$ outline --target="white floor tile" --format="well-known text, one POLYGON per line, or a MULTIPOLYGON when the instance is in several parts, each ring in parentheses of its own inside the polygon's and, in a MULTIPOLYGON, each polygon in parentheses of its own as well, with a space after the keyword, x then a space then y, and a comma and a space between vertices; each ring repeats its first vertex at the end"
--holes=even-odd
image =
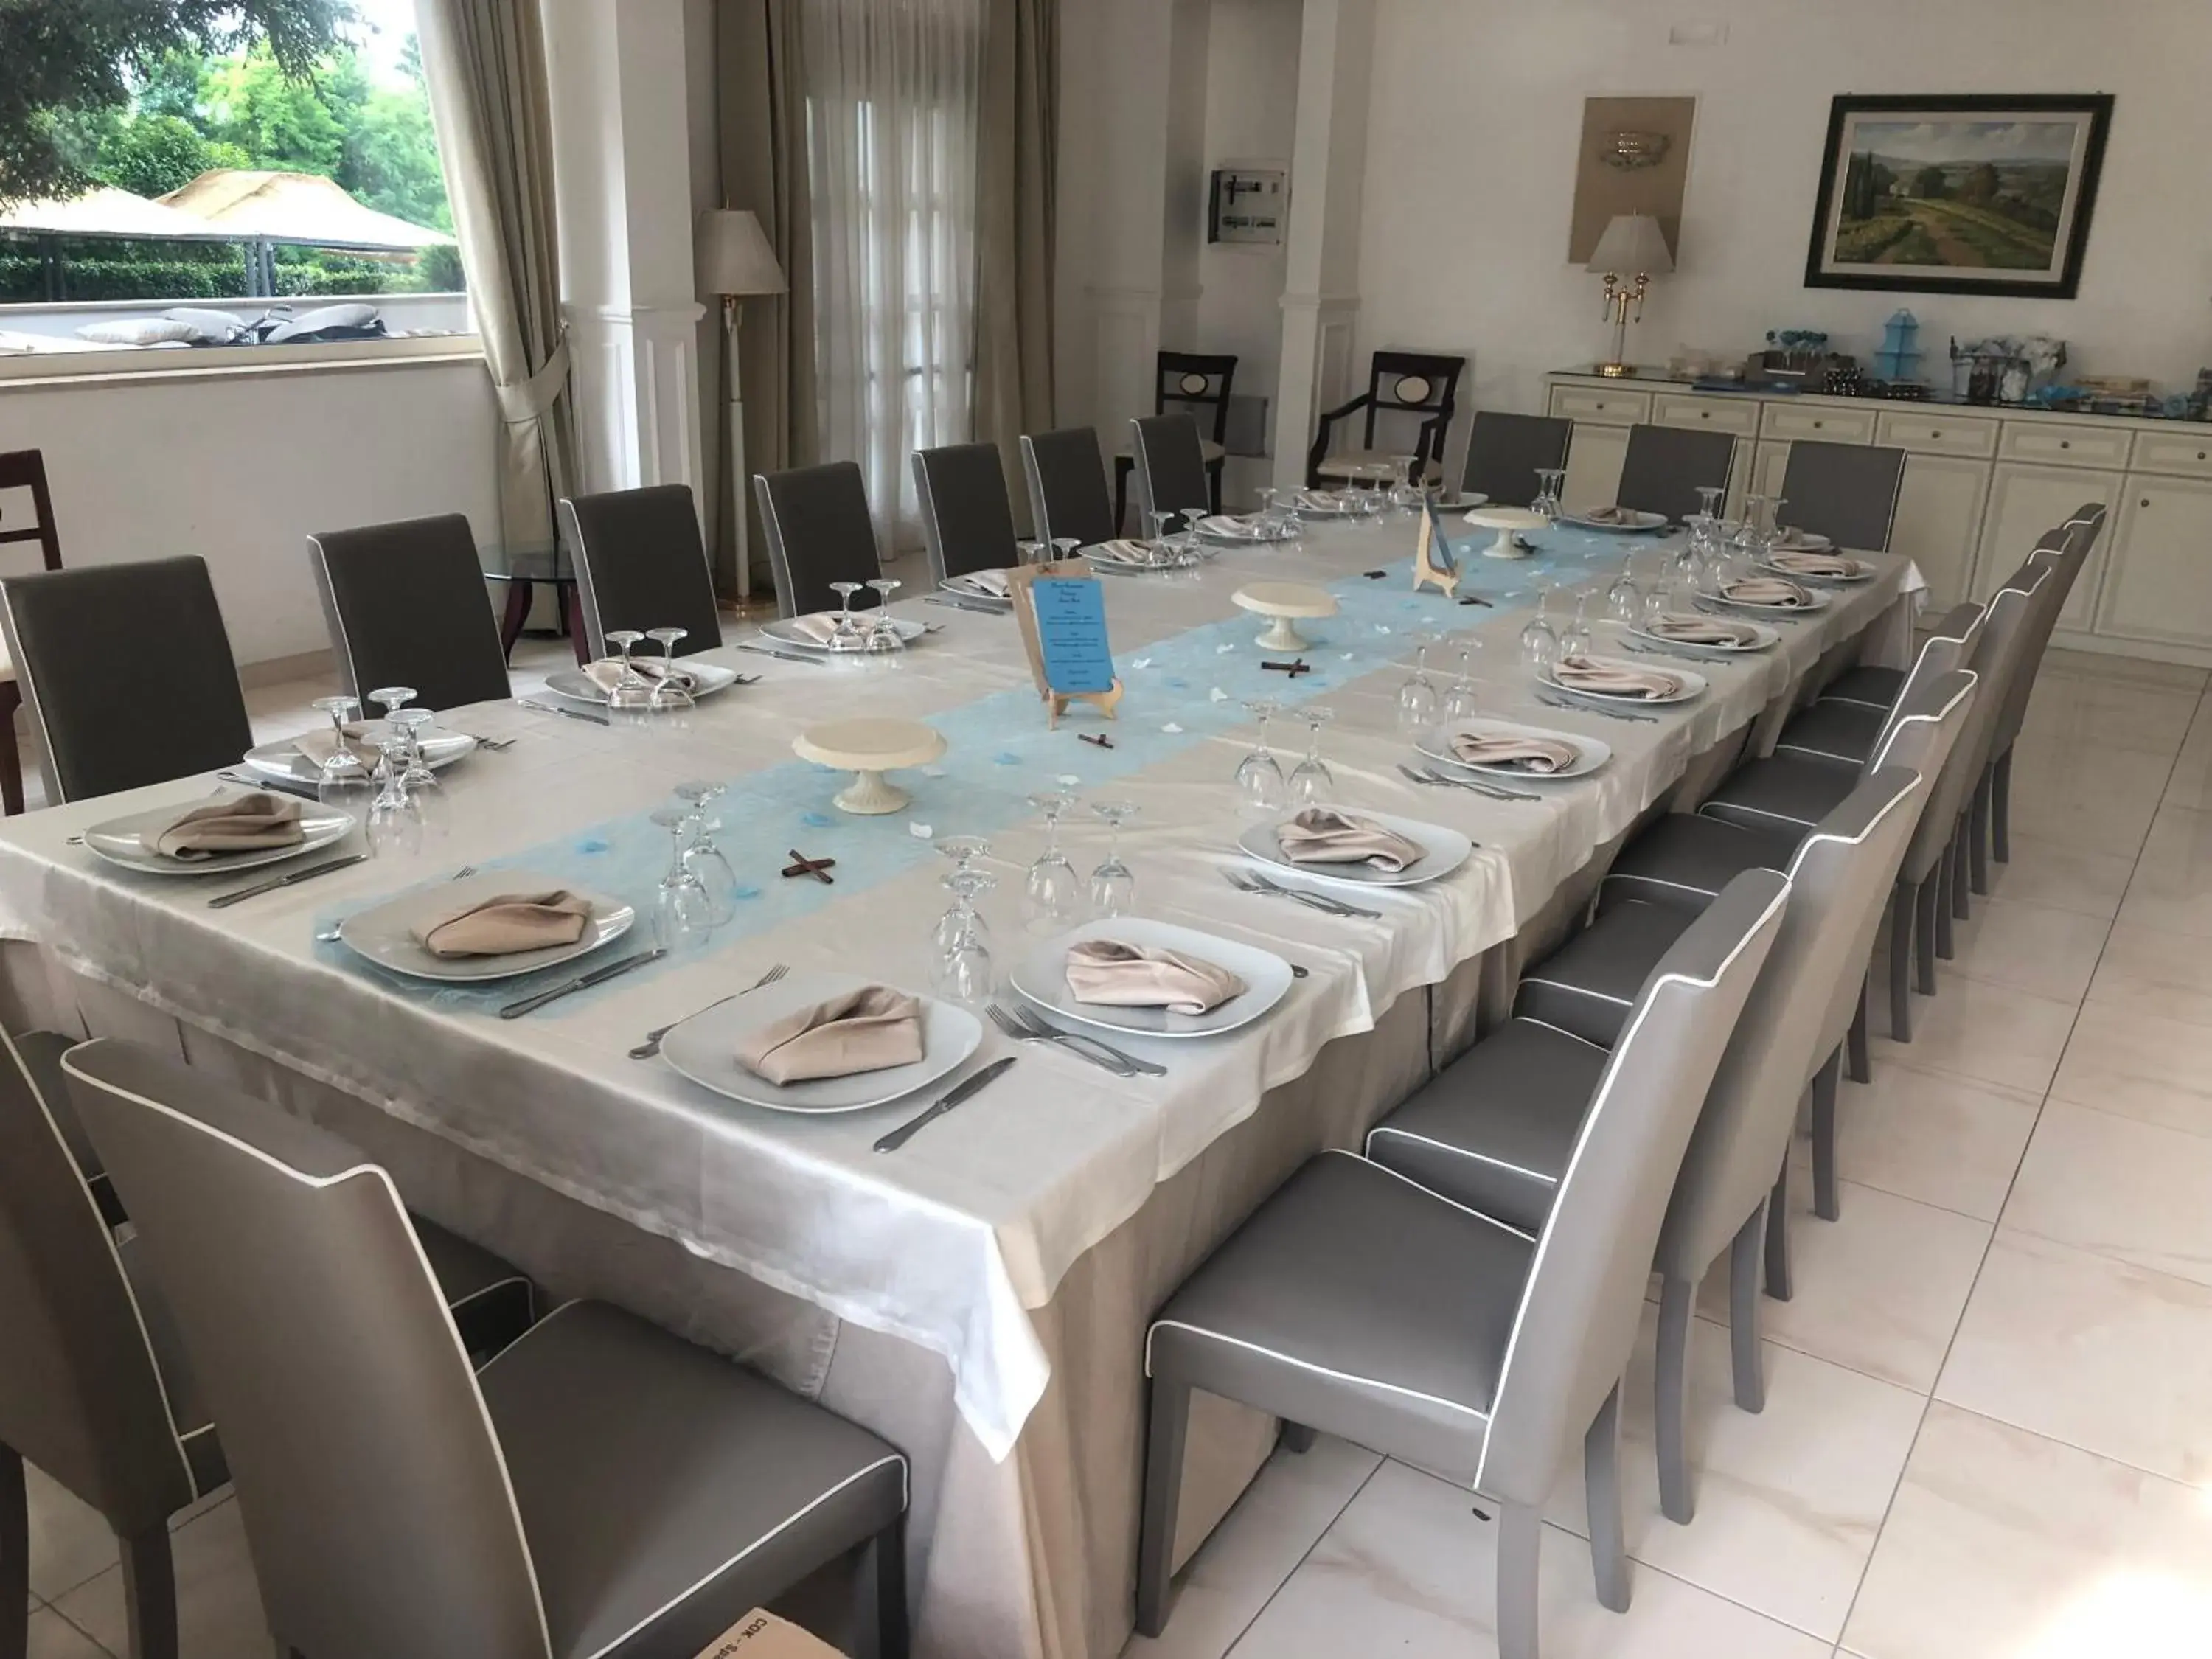
POLYGON ((2168 805, 2158 811, 2141 852, 2140 860, 2118 915, 2121 922, 2212 937, 2212 812, 2168 805))
POLYGON ((1879 1079, 1886 1064, 1897 1062, 2039 1096, 2048 1087, 2063 1049, 2076 1005, 1945 971, 1951 964, 1939 963, 1938 994, 1933 998, 1914 998, 1912 1042, 1906 1046, 1877 1035, 1873 1042, 1875 1073, 1879 1079))
POLYGON ((2069 1003, 2078 1003, 2086 992, 2110 929, 2106 921, 2069 910, 1993 895, 1977 901, 1972 919, 1958 926, 1956 957, 1948 968, 1968 977, 2069 1003))
POLYGON ((2093 1000, 2082 1008, 2051 1090, 2051 1097, 2212 1137, 2212 1027, 2163 1018, 2119 1001, 2093 1000))
POLYGON ((2212 1287, 2212 1152, 2211 1138, 2053 1100, 2044 1111, 2002 1221, 2003 1225, 2212 1287))
POLYGON ((33 1613, 28 1624, 27 1659, 104 1659, 107 1652, 55 1611, 46 1609, 33 1613))
MULTIPOLYGON (((224 1503, 174 1532, 172 1541, 176 1580, 181 1659, 236 1659, 271 1651, 237 1504, 224 1503)), ((128 1638, 119 1565, 53 1601, 56 1609, 112 1652, 123 1652, 128 1638)))
POLYGON ((2010 827, 2018 833, 2098 852, 2131 855, 2139 849, 2166 790, 2173 763, 2173 750, 2154 754, 2104 744, 2082 747, 2033 744, 2024 741, 2014 751, 2010 827))
POLYGON ((2041 678, 2031 699, 2020 743, 2071 753, 2094 747, 2118 747, 2172 757, 2182 746, 2199 704, 2201 686, 2158 687, 2094 680, 2068 674, 2041 678))
POLYGON ((1996 1222, 2036 1121, 2039 1107, 2034 1097, 1988 1085, 1893 1063, 1879 1066, 1870 1085, 1844 1082, 1838 1102, 1839 1172, 1845 1180, 1990 1222, 1996 1222))
POLYGON ((1993 895, 2014 901, 2033 902, 2110 920, 2117 914, 2135 870, 2134 854, 2089 851, 2022 834, 2015 828, 2010 840, 2010 863, 1993 866, 1993 895))
POLYGON ((116 1564, 118 1559, 114 1536, 104 1519, 35 1467, 26 1464, 26 1482, 29 1521, 29 1580, 32 1595, 49 1603, 116 1564))
POLYGON ((2176 687, 2202 692, 2207 689, 2208 671, 2189 665, 2057 647, 2047 649, 2040 673, 2043 678, 2071 679, 2101 685, 2138 685, 2159 688, 2176 687))
MULTIPOLYGON (((1235 1659, 1352 1659, 1386 1654, 1472 1659, 1494 1655, 1494 1524, 1477 1520, 1471 1495, 1401 1465, 1385 1464, 1234 1650, 1235 1659)), ((1586 1546, 1571 1534, 1547 1527, 1542 1551, 1540 1620, 1543 1653, 1551 1659, 1822 1659, 1831 1645, 1649 1567, 1636 1571, 1630 1610, 1624 1615, 1608 1613, 1595 1601, 1586 1546)))
POLYGON ((2152 926, 2122 924, 2113 927, 2087 997, 2089 1004, 2112 1003, 2138 1012, 2212 1028, 2212 951, 2201 938, 2152 926))
POLYGON ((1844 1650, 1870 1659, 2175 1659, 2203 1654, 2212 1622, 2212 1504, 2197 1491, 1939 1403, 1931 1406, 1844 1634, 1844 1650))

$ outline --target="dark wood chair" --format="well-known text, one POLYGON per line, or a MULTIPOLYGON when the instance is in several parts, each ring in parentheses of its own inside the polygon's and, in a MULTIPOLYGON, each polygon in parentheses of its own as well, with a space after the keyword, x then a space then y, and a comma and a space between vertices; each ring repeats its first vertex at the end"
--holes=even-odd
MULTIPOLYGON (((1235 356, 1160 351, 1157 356, 1155 416, 1166 414, 1173 403, 1200 422, 1200 447, 1209 485, 1211 510, 1220 513, 1229 403, 1237 359, 1235 356), (1210 420, 1200 412, 1211 410, 1210 420)), ((1135 462, 1133 451, 1126 445, 1115 456, 1115 527, 1118 535, 1124 523, 1129 482, 1135 462)))
POLYGON ((1359 468, 1389 460, 1404 453, 1376 450, 1376 416, 1388 410, 1424 416, 1414 450, 1416 481, 1431 468, 1440 465, 1455 410, 1456 385, 1465 364, 1461 357, 1395 351, 1376 351, 1371 359, 1368 391, 1321 415, 1316 438, 1308 457, 1307 486, 1319 487, 1325 477, 1346 478, 1357 476, 1359 468), (1361 448, 1332 455, 1329 449, 1334 423, 1364 411, 1364 433, 1361 448))
MULTIPOLYGON (((0 453, 0 495, 15 489, 28 489, 34 515, 28 526, 10 524, 0 515, 0 547, 36 542, 46 570, 63 568, 59 538, 41 451, 31 449, 0 453)), ((7 814, 20 814, 24 809, 21 766, 14 720, 21 700, 14 665, 0 647, 0 799, 7 814)))

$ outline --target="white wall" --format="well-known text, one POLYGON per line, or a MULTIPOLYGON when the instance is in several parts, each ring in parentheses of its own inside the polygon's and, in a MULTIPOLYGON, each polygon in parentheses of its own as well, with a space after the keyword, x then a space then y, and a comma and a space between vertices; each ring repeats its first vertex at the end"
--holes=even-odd
POLYGON ((1377 8, 1360 269, 1359 349, 1435 340, 1476 349, 1474 404, 1538 408, 1542 372, 1603 355, 1597 281, 1567 265, 1565 252, 1583 98, 1591 94, 1692 94, 1699 96, 1676 274, 1656 286, 1630 355, 1661 365, 1680 345, 1749 352, 1770 327, 1824 327, 1846 351, 1870 351, 1887 313, 1907 305, 1939 354, 1948 335, 2047 332, 2069 340, 2071 372, 2143 375, 2177 389, 2212 356, 2212 221, 2204 161, 2212 126, 2203 70, 2212 57, 2212 6, 2204 0, 1389 0, 1377 8), (2078 300, 2064 301, 1804 289, 1802 275, 1831 95, 1843 92, 2112 92, 2118 100, 2078 300), (1690 17, 1726 22, 1726 43, 1707 49, 1668 46, 1669 25, 1690 17))
POLYGON ((481 541, 498 536, 494 453, 499 422, 488 378, 478 359, 196 378, 154 375, 121 381, 0 385, 0 451, 33 447, 44 451, 66 563, 83 567, 192 553, 208 560, 235 656, 243 665, 325 649, 328 643, 304 540, 313 532, 446 512, 465 512, 481 541))

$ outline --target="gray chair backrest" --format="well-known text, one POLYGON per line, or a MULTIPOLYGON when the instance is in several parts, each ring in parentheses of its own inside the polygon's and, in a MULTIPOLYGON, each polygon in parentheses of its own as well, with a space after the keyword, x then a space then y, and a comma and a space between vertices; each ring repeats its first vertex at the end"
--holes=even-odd
POLYGON ((156 1526, 199 1495, 179 1425, 173 1419, 152 1348, 147 1321, 87 1175, 95 1165, 69 1103, 48 1094, 70 1039, 35 1031, 15 1042, 0 1032, 0 1443, 28 1459, 127 1534, 156 1526))
POLYGON ((452 1659, 549 1654, 544 1616, 507 1473, 473 1373, 420 1244, 387 1175, 344 1143, 307 1123, 143 1048, 109 1039, 75 1048, 63 1062, 79 1112, 138 1229, 224 1440, 270 1632, 280 1644, 322 1659, 452 1659))
POLYGON ((565 499, 557 503, 561 532, 574 563, 588 646, 594 657, 608 654, 605 635, 610 630, 682 628, 688 630, 677 654, 689 655, 717 648, 722 641, 711 571, 690 490, 685 484, 668 484, 565 499))
POLYGON ((1737 876, 1669 949, 1644 985, 1582 1122, 1552 1211, 1540 1235, 1505 1355, 1476 1487, 1511 1501, 1542 1504, 1568 1446, 1579 1438, 1626 1369, 1635 1339, 1653 1251, 1681 1160, 1723 1051, 1778 933, 1789 890, 1786 877, 1756 869, 1737 876))
POLYGON ((1773 1184, 1786 1156, 1802 1090, 1834 1045, 1826 1039, 1827 1014, 1836 984, 1847 983, 1854 994, 1925 790, 1916 771, 1892 766, 1862 781, 1800 844, 1789 866, 1790 897, 1775 945, 1736 1025, 1705 1102, 1674 1186, 1656 1251, 1661 1271, 1696 1283, 1734 1237, 1773 1184))
POLYGON ((1787 505, 1783 519, 1788 524, 1827 538, 1838 548, 1872 551, 1887 551, 1906 459, 1904 450, 1879 446, 1798 441, 1790 444, 1781 491, 1787 505))
POLYGON ((1070 538, 1085 546, 1108 541, 1118 535, 1096 431, 1087 426, 1023 435, 1020 441, 1036 536, 1047 543, 1070 538))
POLYGON ((1140 510, 1174 512, 1210 507, 1211 495, 1197 423, 1188 414, 1174 413, 1131 420, 1132 448, 1140 510))
MULTIPOLYGON (((1683 521, 1698 511, 1701 485, 1727 490, 1733 463, 1735 440, 1729 434, 1638 424, 1631 428, 1616 495, 1616 504, 1636 510, 1663 514, 1670 521, 1683 521)), ((1591 504, 1568 502, 1570 508, 1591 504)))
POLYGON ((1859 771, 1862 779, 1884 763, 1883 755, 1899 723, 1913 709, 1923 707, 1929 686, 1972 661, 1988 620, 1988 608, 1965 602, 1944 615, 1923 641, 1859 771))
POLYGON ((1565 469, 1573 422, 1566 418, 1483 410, 1474 416, 1462 477, 1462 493, 1481 493, 1493 504, 1527 507, 1536 495, 1538 470, 1565 469))
POLYGON ((1996 714, 1990 751, 1992 757, 2008 752, 2018 737, 2051 636, 2106 521, 2106 510, 2101 504, 2089 503, 2063 525, 2042 538, 2029 561, 2050 569, 2054 579, 2039 598, 2027 624, 2021 667, 2007 690, 2002 707, 1996 714))
POLYGON ((205 562, 196 556, 52 571, 0 579, 0 625, 39 743, 49 804, 95 797, 235 764, 255 744, 227 633, 205 562))
POLYGON ((2032 674, 2033 664, 2027 659, 2040 605, 2046 604, 2058 582, 2057 572, 2031 558, 2009 577, 1988 604, 1989 617, 1969 665, 1979 680, 1980 693, 1961 742, 1971 778, 1978 779, 1993 755, 1996 729, 2017 678, 2025 669, 2032 674))
POLYGON ((1942 745, 1940 763, 1932 745, 1913 757, 1911 744, 1900 745, 1900 755, 1933 781, 1927 798, 1918 809, 1915 828, 1900 868, 1900 879, 1916 886, 1929 878, 1946 854, 1959 817, 1967 804, 1979 773, 1973 767, 1969 737, 1982 713, 1983 680, 1971 671, 1959 671, 1971 684, 1971 697, 1954 718, 1947 719, 1947 731, 1938 740, 1942 745))
POLYGON ((883 574, 862 471, 855 462, 841 461, 753 477, 753 482, 782 617, 817 613, 836 608, 840 601, 830 584, 848 581, 863 584, 883 574))
POLYGON ((1000 453, 995 444, 983 442, 915 451, 911 459, 930 568, 935 581, 981 570, 1012 568, 1018 562, 1017 541, 1000 453))
POLYGON ((435 711, 506 698, 511 692, 505 659, 470 523, 457 514, 310 535, 307 542, 342 684, 347 695, 360 698, 374 689, 398 684, 416 688, 418 705, 435 711))

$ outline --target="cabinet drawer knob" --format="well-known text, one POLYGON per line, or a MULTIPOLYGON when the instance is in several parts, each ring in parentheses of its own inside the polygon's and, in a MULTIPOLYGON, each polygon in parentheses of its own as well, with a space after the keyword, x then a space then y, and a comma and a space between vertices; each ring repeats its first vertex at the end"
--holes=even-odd
POLYGON ((2059 443, 2059 447, 2063 450, 2070 449, 2070 441, 2061 440, 2059 443))
POLYGON ((2151 506, 2151 500, 2146 497, 2140 500, 2139 506, 2146 509, 2151 506))
POLYGON ((1811 423, 1814 430, 1822 429, 1825 424, 1823 421, 1816 419, 1811 423))
POLYGON ((2208 452, 2198 451, 2196 459, 2201 462, 2208 459, 2208 452))
POLYGON ((1930 438, 1935 439, 1939 439, 1943 435, 1941 428, 1933 428, 1930 433, 1930 438))

